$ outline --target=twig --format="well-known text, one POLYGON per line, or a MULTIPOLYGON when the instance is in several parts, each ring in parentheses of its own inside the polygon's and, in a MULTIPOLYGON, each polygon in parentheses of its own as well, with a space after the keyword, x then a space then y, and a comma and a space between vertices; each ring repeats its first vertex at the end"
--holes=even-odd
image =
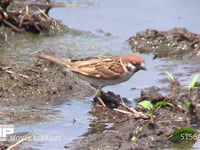
POLYGON ((29 80, 30 80, 29 76, 19 73, 19 77, 20 76, 29 80))
POLYGON ((37 70, 31 68, 27 68, 27 70, 33 72, 34 73, 41 74, 41 72, 37 70))
POLYGON ((121 113, 129 115, 133 115, 133 113, 123 110, 115 108, 113 110, 121 113))
MULTIPOLYGON (((18 75, 22 77, 30 80, 29 76, 19 73, 18 75)), ((14 75, 18 73, 8 70, 5 71, 5 72, 10 74, 14 74, 14 75)))
POLYGON ((5 70, 12 69, 12 67, 3 67, 0 69, 5 70))
POLYGON ((16 143, 12 145, 9 146, 7 150, 14 150, 14 148, 18 146, 20 144, 25 141, 30 137, 28 136, 20 140, 16 143))
POLYGON ((49 21, 51 20, 47 14, 39 8, 37 8, 42 15, 49 21))
POLYGON ((5 24, 11 28, 16 32, 21 32, 23 30, 21 30, 6 20, 4 19, 1 20, 5 23, 5 24))
POLYGON ((94 6, 95 4, 96 3, 81 4, 66 4, 60 3, 52 4, 40 3, 26 2, 14 1, 14 4, 23 5, 33 6, 46 7, 63 7, 72 8, 83 7, 94 6))
POLYGON ((106 106, 100 97, 97 96, 97 98, 102 106, 105 108, 108 108, 106 106))
POLYGON ((0 112, 0 115, 4 115, 11 116, 13 114, 5 112, 0 112))
POLYGON ((122 98, 119 99, 121 99, 121 103, 120 103, 122 107, 123 107, 129 111, 126 112, 130 111, 131 114, 134 115, 135 118, 141 118, 148 119, 149 117, 149 115, 147 115, 141 112, 136 111, 133 107, 129 107, 129 106, 125 104, 122 98))

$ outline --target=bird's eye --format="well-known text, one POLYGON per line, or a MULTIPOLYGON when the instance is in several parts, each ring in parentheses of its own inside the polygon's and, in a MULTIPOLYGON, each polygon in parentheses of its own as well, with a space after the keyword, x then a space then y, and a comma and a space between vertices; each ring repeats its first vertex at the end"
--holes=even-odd
POLYGON ((135 68, 134 64, 133 64, 129 62, 127 65, 127 70, 130 71, 134 70, 135 68))

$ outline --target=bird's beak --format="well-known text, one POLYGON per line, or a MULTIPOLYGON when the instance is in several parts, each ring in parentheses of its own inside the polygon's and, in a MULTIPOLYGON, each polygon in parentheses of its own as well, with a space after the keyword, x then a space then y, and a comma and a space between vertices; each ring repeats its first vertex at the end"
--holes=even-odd
POLYGON ((144 63, 141 63, 140 68, 142 70, 147 70, 144 63))

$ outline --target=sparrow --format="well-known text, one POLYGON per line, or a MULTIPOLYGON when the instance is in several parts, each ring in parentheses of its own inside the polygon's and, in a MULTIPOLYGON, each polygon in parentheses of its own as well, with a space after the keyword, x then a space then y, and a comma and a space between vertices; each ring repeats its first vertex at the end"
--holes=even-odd
POLYGON ((145 65, 145 60, 140 56, 136 54, 127 54, 120 57, 121 56, 105 56, 89 57, 77 59, 68 59, 56 58, 58 57, 48 55, 44 53, 41 52, 37 54, 39 58, 43 59, 65 66, 81 79, 86 81, 90 83, 96 90, 96 95, 98 98, 101 94, 101 89, 106 86, 110 85, 114 85, 123 82, 127 81, 135 73, 140 70, 146 70, 145 65))

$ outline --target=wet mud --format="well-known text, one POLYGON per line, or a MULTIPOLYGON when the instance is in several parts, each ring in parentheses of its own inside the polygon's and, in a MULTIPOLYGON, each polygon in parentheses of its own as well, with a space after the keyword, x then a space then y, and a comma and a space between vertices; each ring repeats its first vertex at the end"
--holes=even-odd
MULTIPOLYGON (((200 95, 200 91, 198 89, 194 95, 196 97, 193 102, 194 109, 190 111, 184 107, 184 103, 191 97, 187 94, 183 94, 188 90, 182 88, 175 91, 169 88, 170 94, 165 95, 161 94, 162 89, 159 89, 159 87, 150 87, 141 91, 141 97, 136 99, 137 103, 144 100, 148 100, 152 102, 152 104, 163 101, 172 103, 174 107, 163 107, 159 108, 153 116, 153 122, 148 118, 135 118, 134 116, 121 113, 109 109, 102 112, 102 108, 94 108, 90 113, 97 117, 98 119, 91 123, 89 130, 85 135, 83 139, 78 139, 74 140, 72 144, 64 146, 68 149, 110 149, 108 150, 117 149, 149 149, 170 148, 176 145, 168 139, 175 128, 178 128, 188 126, 195 126, 195 127, 199 125, 199 117, 197 116, 199 113, 198 108, 199 103, 197 100, 200 95), (131 140, 132 136, 136 134, 137 136, 137 140, 131 140)), ((192 140, 187 142, 187 144, 184 144, 184 148, 189 148, 196 142, 192 140)), ((137 105, 135 109, 139 112, 145 112, 142 108, 137 105)))
POLYGON ((132 49, 138 51, 142 53, 153 53, 155 56, 155 58, 158 57, 185 58, 190 59, 188 58, 194 59, 198 59, 200 56, 200 35, 191 32, 184 28, 175 28, 168 31, 161 31, 148 29, 145 31, 138 32, 136 35, 131 36, 128 40, 129 44, 131 45, 132 49))
MULTIPOLYGON (((52 106, 60 105, 64 102, 70 99, 75 98, 86 97, 92 94, 92 90, 86 87, 85 83, 81 82, 68 71, 61 67, 55 64, 40 60, 35 56, 35 61, 29 64, 25 65, 13 64, 11 63, 7 64, 1 63, 0 72, 0 100, 1 109, 0 113, 1 119, 0 124, 32 124, 40 122, 47 122, 56 120, 60 118, 62 112, 58 110, 53 109, 52 106)), ((9 145, 14 144, 14 141, 1 142, 2 148, 7 149, 9 145)), ((21 134, 20 132, 15 134, 21 134)))
MULTIPOLYGON (((104 108, 95 103, 92 109, 89 113, 96 117, 91 121, 88 131, 80 139, 76 139, 63 147, 67 149, 137 149, 149 149, 168 148, 173 147, 174 143, 169 141, 168 139, 174 128, 189 126, 197 127, 199 124, 199 103, 200 93, 198 85, 190 92, 187 87, 181 85, 180 81, 176 80, 169 80, 165 77, 168 84, 165 89, 156 86, 141 90, 141 96, 135 99, 136 103, 135 109, 126 102, 123 105, 123 100, 112 92, 104 93, 102 99, 106 102, 109 97, 112 97, 109 102, 110 108, 104 108), (138 103, 144 100, 149 100, 153 105, 160 101, 169 102, 174 107, 165 106, 159 107, 151 117, 138 103), (188 108, 183 107, 186 102, 189 102, 188 108), (112 103, 113 100, 117 100, 117 102, 112 103), (132 139, 134 135, 137 139, 132 139)), ((48 120, 50 121, 58 117, 60 112, 51 110, 49 106, 62 104, 64 101, 73 97, 86 97, 92 94, 92 90, 89 85, 75 77, 70 72, 63 69, 63 67, 40 59, 33 53, 34 60, 30 63, 26 65, 12 64, 13 63, 6 64, 2 60, 0 67, 0 99, 2 124, 11 123, 19 124, 23 122, 32 123, 48 120)), ((154 53, 156 57, 176 57, 180 58, 188 57, 191 59, 195 59, 199 57, 199 35, 189 32, 185 29, 175 29, 164 32, 153 30, 148 30, 144 32, 140 32, 130 38, 129 41, 133 49, 142 52, 154 53)), ((7 147, 12 143, 2 142, 2 150, 7 147)), ((188 141, 190 147, 195 141, 188 141)))
MULTIPOLYGON (((102 112, 101 108, 94 107, 91 112, 98 119, 91 123, 89 130, 81 139, 76 139, 70 144, 65 146, 66 149, 111 149, 109 150, 118 149, 157 149, 177 147, 178 148, 190 148, 195 142, 195 140, 181 141, 183 147, 176 143, 170 141, 169 138, 175 128, 186 127, 193 127, 194 129, 198 129, 199 123, 199 105, 200 91, 198 86, 193 89, 192 91, 188 90, 188 86, 182 85, 181 81, 176 80, 180 74, 177 74, 177 78, 172 81, 166 78, 161 81, 163 83, 169 83, 164 87, 159 87, 155 86, 144 89, 142 89, 140 97, 136 98, 136 111, 145 113, 144 109, 139 106, 138 103, 144 100, 148 100, 154 105, 159 102, 168 102, 174 106, 172 107, 162 106, 157 110, 153 116, 153 121, 149 118, 145 118, 141 117, 137 118, 133 115, 128 115, 122 112, 119 112, 111 109, 107 109, 102 112), (133 135, 136 135, 137 139, 135 140, 132 139, 133 135), (187 101, 190 104, 186 107, 187 101)), ((154 59, 161 57, 167 57, 173 59, 180 59, 185 63, 183 58, 189 58, 195 62, 199 62, 199 50, 200 52, 199 43, 199 35, 188 31, 188 30, 180 28, 176 28, 169 31, 165 31, 149 30, 137 33, 137 34, 129 38, 129 42, 133 49, 142 53, 152 53, 155 55, 154 59)), ((195 69, 186 70, 191 73, 198 72, 198 67, 195 69)), ((121 109, 120 103, 118 98, 118 103, 113 105, 121 109)), ((110 93, 111 98, 114 96, 110 93)))
POLYGON ((59 32, 59 28, 63 26, 55 19, 49 17, 48 14, 50 10, 54 5, 50 4, 50 1, 42 1, 37 3, 31 2, 15 2, 11 0, 2 0, 0 3, 0 25, 4 27, 2 28, 0 28, 1 34, 0 32, 0 37, 4 36, 4 40, 7 41, 7 34, 4 29, 5 26, 6 27, 11 31, 18 32, 22 32, 26 31, 34 33, 36 33, 55 34, 55 32, 59 32))
POLYGON ((68 72, 61 67, 38 59, 34 62, 25 66, 21 66, 16 64, 11 64, 7 65, 5 64, 1 64, 0 71, 0 76, 1 80, 0 85, 1 112, 6 112, 7 121, 1 120, 5 123, 19 123, 21 122, 32 123, 44 120, 51 120, 51 115, 58 112, 52 110, 47 106, 53 106, 62 104, 66 100, 72 97, 77 97, 81 95, 89 95, 93 92, 88 88, 83 88, 85 83, 81 83, 80 81, 73 77, 73 75, 68 72), (80 95, 76 94, 79 93, 80 95))

